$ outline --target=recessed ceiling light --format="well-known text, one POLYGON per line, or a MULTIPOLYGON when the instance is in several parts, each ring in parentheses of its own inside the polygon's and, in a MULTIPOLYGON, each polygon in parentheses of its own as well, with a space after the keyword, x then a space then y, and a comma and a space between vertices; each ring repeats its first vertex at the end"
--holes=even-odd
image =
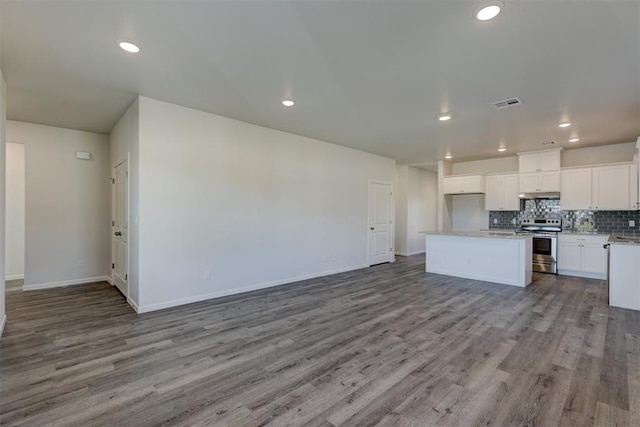
POLYGON ((570 122, 563 122, 558 125, 560 128, 564 128, 572 126, 570 122))
POLYGON ((451 120, 453 116, 449 113, 443 113, 438 116, 438 120, 441 121, 447 121, 451 120))
POLYGON ((285 106, 289 107, 294 105, 295 104, 294 101, 290 100, 286 100, 282 101, 283 102, 281 103, 285 106))
POLYGON ((445 159, 451 159, 452 157, 452 155, 450 154, 446 154, 445 157, 445 159))
POLYGON ((573 138, 569 139, 569 142, 574 143, 574 142, 578 142, 579 140, 579 138, 573 138))
POLYGON ((492 2, 485 3, 475 9, 474 14, 475 18, 481 21, 485 21, 490 20, 496 17, 500 12, 504 6, 503 2, 497 1, 490 1, 492 2))
POLYGON ((501 147, 496 151, 502 152, 506 151, 506 148, 505 147, 501 147))
POLYGON ((128 41, 120 41, 119 44, 120 48, 130 53, 136 53, 140 52, 140 48, 135 44, 128 41))

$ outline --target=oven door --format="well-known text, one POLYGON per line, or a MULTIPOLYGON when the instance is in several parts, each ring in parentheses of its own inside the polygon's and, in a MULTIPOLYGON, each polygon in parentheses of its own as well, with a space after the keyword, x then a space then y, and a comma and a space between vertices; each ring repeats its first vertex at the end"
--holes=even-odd
POLYGON ((534 271, 539 271, 553 273, 557 273, 557 240, 556 236, 542 236, 538 235, 533 237, 533 263, 534 271))

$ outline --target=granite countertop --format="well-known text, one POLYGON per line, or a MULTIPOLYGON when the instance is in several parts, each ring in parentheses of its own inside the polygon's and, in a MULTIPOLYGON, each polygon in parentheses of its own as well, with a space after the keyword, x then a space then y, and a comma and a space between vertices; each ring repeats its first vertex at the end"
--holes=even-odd
POLYGON ((450 236, 473 237, 493 238, 510 239, 518 239, 520 240, 532 237, 529 235, 516 235, 513 230, 501 231, 488 230, 486 231, 453 231, 449 232, 429 231, 421 231, 420 233, 428 235, 443 235, 450 236))
POLYGON ((622 234, 623 235, 611 235, 607 243, 612 244, 633 245, 640 246, 640 235, 635 235, 635 234, 631 236, 622 234))
POLYGON ((559 234, 572 235, 580 235, 601 236, 608 236, 611 234, 609 233, 603 233, 596 231, 598 230, 590 231, 570 230, 564 230, 559 234))

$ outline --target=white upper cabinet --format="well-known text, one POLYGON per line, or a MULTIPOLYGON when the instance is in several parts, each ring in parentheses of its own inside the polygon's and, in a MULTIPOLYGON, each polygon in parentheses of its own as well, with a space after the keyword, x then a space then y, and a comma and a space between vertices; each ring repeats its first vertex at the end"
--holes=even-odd
POLYGON ((556 192, 560 191, 560 178, 559 174, 561 149, 549 150, 525 153, 518 153, 519 159, 519 170, 520 174, 519 181, 519 191, 524 193, 547 192, 556 192))
POLYGON ((519 191, 522 193, 551 192, 556 192, 560 191, 560 173, 557 171, 551 171, 553 172, 521 173, 519 176, 519 191))
POLYGON ((485 210, 494 211, 499 210, 512 211, 516 211, 520 210, 520 200, 518 197, 519 186, 518 185, 518 174, 505 174, 501 175, 491 175, 486 177, 485 210))
POLYGON ((593 209, 604 210, 626 210, 630 209, 629 202, 629 165, 619 165, 615 166, 594 167, 592 171, 592 201, 593 209))
POLYGON ((556 171, 560 170, 560 156, 561 150, 557 149, 558 150, 549 150, 526 153, 518 153, 519 159, 519 173, 525 173, 541 172, 552 171, 556 171))
POLYGON ((561 205, 563 210, 627 210, 633 207, 630 196, 631 192, 630 165, 612 165, 589 168, 566 169, 561 172, 561 205))
POLYGON ((470 194, 485 193, 485 175, 475 174, 474 175, 470 175, 448 176, 444 177, 444 194, 470 194))
POLYGON ((640 209, 639 184, 638 158, 639 156, 635 155, 633 163, 628 167, 630 168, 629 175, 629 184, 630 182, 629 195, 630 199, 629 201, 630 209, 640 209))
POLYGON ((583 169, 570 169, 561 171, 561 197, 560 202, 562 210, 577 210, 592 209, 592 168, 585 168, 583 169))

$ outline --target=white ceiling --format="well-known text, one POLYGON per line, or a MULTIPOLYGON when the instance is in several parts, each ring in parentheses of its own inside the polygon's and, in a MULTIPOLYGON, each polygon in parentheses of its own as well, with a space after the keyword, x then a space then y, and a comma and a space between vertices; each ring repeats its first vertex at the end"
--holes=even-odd
POLYGON ((511 155, 519 151, 541 149, 543 141, 554 140, 566 148, 635 141, 640 134, 640 0, 504 0, 505 10, 491 22, 474 21, 471 14, 480 1, 455 0, 227 1, 39 1, 1 0, 2 65, 8 91, 8 118, 107 134, 137 94, 398 159, 400 163, 411 164, 437 161, 449 150, 457 161, 511 155), (141 45, 142 53, 133 56, 118 49, 116 41, 127 38, 141 45), (525 105, 497 111, 490 103, 517 95, 525 105), (449 123, 439 123, 434 116, 449 109, 456 117, 449 123), (286 97, 296 100, 296 106, 287 109, 279 103, 286 97), (568 119, 574 126, 559 130, 558 123, 568 119), (576 144, 566 142, 575 133, 582 140, 576 144), (500 143, 509 148, 504 154, 495 151, 500 143))

